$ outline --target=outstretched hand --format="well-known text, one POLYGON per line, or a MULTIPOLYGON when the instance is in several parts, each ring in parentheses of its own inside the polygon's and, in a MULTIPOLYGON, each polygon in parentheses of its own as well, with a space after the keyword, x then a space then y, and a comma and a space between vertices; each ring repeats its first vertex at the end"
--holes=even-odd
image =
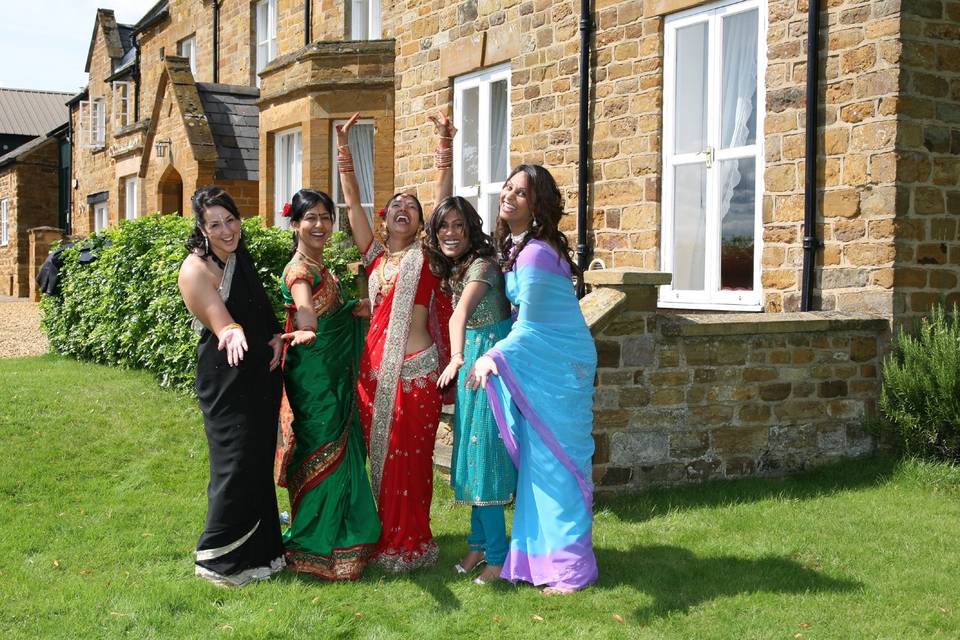
POLYGON ((336 128, 338 140, 338 146, 347 146, 349 139, 348 137, 349 131, 359 120, 361 116, 359 112, 355 112, 348 120, 345 124, 340 125, 336 125, 336 128))
POLYGON ((219 337, 218 346, 218 350, 222 351, 226 350, 227 362, 229 366, 237 366, 243 359, 248 347, 244 332, 242 328, 238 326, 233 326, 222 331, 219 337))
POLYGON ((352 311, 352 315, 357 318, 370 318, 371 314, 371 306, 369 298, 363 298, 355 305, 352 311))
POLYGON ((283 345, 282 336, 276 333, 268 343, 272 351, 272 357, 269 366, 269 370, 272 371, 276 369, 280 365, 282 354, 282 349, 283 345))
MULTIPOLYGON (((487 381, 488 375, 499 375, 497 366, 493 359, 485 355, 476 360, 472 373, 474 380, 474 384, 472 388, 475 388, 478 384, 481 388, 485 388, 487 381)), ((468 388, 470 383, 468 382, 468 388)))
POLYGON ((291 347, 301 345, 310 346, 316 341, 316 332, 308 329, 306 330, 296 330, 292 332, 284 334, 280 336, 281 340, 288 341, 291 347))
POLYGON ((452 121, 446 115, 441 112, 428 115, 428 117, 434 125, 436 134, 441 138, 441 143, 445 141, 451 143, 458 130, 454 126, 452 121))

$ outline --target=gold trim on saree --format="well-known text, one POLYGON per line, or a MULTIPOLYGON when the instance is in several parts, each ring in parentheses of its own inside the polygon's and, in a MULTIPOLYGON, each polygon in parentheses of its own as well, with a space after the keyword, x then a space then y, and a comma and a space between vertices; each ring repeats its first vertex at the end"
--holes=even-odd
POLYGON ((286 554, 287 567, 291 570, 300 573, 307 573, 323 579, 332 580, 356 580, 360 578, 367 563, 375 548, 375 544, 361 544, 350 547, 333 549, 331 555, 327 556, 321 554, 294 549, 287 549, 286 554))
MULTIPOLYGON (((393 292, 393 300, 379 367, 377 374, 378 382, 374 398, 370 434, 370 456, 373 493, 379 504, 380 488, 387 454, 398 385, 405 357, 406 344, 409 333, 415 297, 424 261, 423 255, 419 241, 415 241, 402 259, 393 292)), ((378 294, 381 284, 377 278, 371 278, 370 298, 372 305, 378 294)))
POLYGON ((400 382, 405 393, 411 392, 414 386, 421 389, 431 385, 435 387, 439 374, 439 355, 436 343, 429 347, 405 359, 401 368, 400 377, 400 382))
POLYGON ((208 561, 218 558, 227 554, 243 545, 257 530, 260 524, 260 520, 258 520, 251 530, 236 541, 220 547, 211 549, 197 550, 195 553, 196 561, 208 561))
POLYGON ((384 550, 371 559, 370 563, 388 572, 395 573, 403 573, 436 564, 439 556, 439 549, 437 544, 432 541, 421 543, 419 550, 415 551, 392 549, 384 550))

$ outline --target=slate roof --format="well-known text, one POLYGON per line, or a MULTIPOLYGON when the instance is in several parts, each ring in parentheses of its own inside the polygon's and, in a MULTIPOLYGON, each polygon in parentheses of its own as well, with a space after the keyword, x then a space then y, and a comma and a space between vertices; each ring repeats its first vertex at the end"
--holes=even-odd
POLYGON ((65 103, 72 97, 71 93, 4 88, 0 88, 0 133, 37 136, 44 135, 52 129, 68 120, 69 112, 65 103))
POLYGON ((165 17, 169 15, 168 4, 168 0, 159 0, 154 6, 149 9, 146 13, 133 27, 133 33, 136 34, 154 24, 165 17))
POLYGON ((220 179, 259 180, 259 109, 257 105, 259 90, 253 87, 208 83, 196 83, 197 88, 217 150, 219 158, 215 166, 215 177, 220 179))

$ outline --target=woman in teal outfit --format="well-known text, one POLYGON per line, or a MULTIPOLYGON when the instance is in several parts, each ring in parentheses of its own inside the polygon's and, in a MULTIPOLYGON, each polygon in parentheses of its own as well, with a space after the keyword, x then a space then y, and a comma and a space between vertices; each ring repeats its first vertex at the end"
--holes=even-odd
POLYGON ((471 204, 462 197, 452 196, 441 201, 427 224, 427 244, 431 267, 453 297, 454 311, 450 321, 451 361, 437 381, 441 388, 456 380, 457 386, 451 478, 456 503, 472 505, 471 532, 467 539, 469 552, 455 568, 460 573, 466 573, 484 561, 488 565, 474 581, 481 585, 498 578, 508 550, 503 506, 513 500, 516 482, 516 471, 501 439, 490 406, 484 393, 471 379, 474 361, 510 332, 510 307, 504 292, 504 278, 494 257, 496 252, 491 238, 483 233, 481 219, 471 204))

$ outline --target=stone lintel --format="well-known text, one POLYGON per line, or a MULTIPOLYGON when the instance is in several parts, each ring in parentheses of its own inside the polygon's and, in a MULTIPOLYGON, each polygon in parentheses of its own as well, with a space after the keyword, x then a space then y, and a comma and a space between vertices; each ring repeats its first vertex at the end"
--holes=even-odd
POLYGON ((598 335, 625 304, 627 296, 624 292, 611 288, 598 288, 590 293, 580 300, 580 308, 588 327, 594 336, 598 335))
POLYGON ((759 314, 685 314, 665 315, 657 319, 661 332, 666 336, 745 336, 761 334, 825 332, 842 330, 849 331, 866 331, 882 333, 888 328, 888 320, 875 314, 825 311, 820 312, 771 313, 759 314))
POLYGON ((393 90, 394 86, 394 77, 388 78, 348 78, 317 80, 308 80, 293 86, 288 86, 278 91, 265 94, 257 101, 257 105, 263 110, 275 103, 284 102, 303 94, 308 95, 317 93, 350 90, 348 89, 366 90, 379 88, 393 90))
POLYGON ((342 59, 348 57, 356 57, 389 56, 392 60, 395 56, 395 41, 392 39, 382 40, 348 41, 320 41, 312 43, 296 51, 280 56, 269 63, 260 73, 261 78, 265 78, 297 63, 308 60, 325 59, 342 59))
POLYGON ((711 2, 713 0, 651 0, 644 4, 644 17, 655 17, 677 12, 711 2))
POLYGON ((461 75, 483 67, 484 50, 486 39, 486 32, 480 32, 468 38, 459 38, 456 42, 443 45, 440 50, 440 77, 449 78, 461 75))
POLYGON ((652 286, 657 286, 669 284, 673 276, 669 273, 645 270, 635 267, 619 267, 610 269, 592 270, 584 273, 584 283, 597 287, 618 287, 647 285, 652 286))

